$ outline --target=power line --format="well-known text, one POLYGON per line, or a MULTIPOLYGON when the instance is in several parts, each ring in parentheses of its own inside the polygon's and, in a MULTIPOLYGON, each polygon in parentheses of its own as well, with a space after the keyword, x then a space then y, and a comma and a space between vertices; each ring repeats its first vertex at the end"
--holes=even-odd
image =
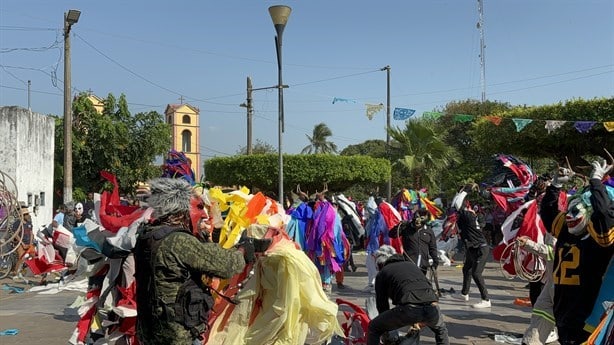
POLYGON ((56 36, 53 42, 47 46, 41 47, 27 47, 9 48, 5 48, 7 47, 0 48, 0 53, 7 53, 17 51, 43 52, 46 51, 53 49, 59 49, 60 45, 59 35, 56 35, 56 36))
POLYGON ((334 80, 342 79, 356 76, 378 72, 381 71, 379 69, 366 72, 352 74, 348 75, 333 77, 330 78, 313 81, 294 84, 289 85, 293 87, 311 84, 317 83, 334 80))
MULTIPOLYGON (((144 40, 128 36, 114 34, 93 30, 86 30, 113 37, 119 37, 125 39, 151 44, 180 48, 186 50, 190 50, 206 54, 249 61, 274 63, 270 61, 234 56, 220 53, 195 49, 192 47, 185 47, 153 41, 144 40)), ((117 62, 86 41, 83 37, 75 34, 89 46, 100 54, 114 63, 123 69, 152 85, 177 95, 181 96, 181 93, 167 88, 140 75, 117 62)), ((487 84, 488 87, 494 86, 546 78, 547 78, 614 66, 610 64, 591 68, 556 74, 491 84, 487 84)), ((393 97, 414 96, 468 90, 464 87, 458 88, 421 92, 401 94, 394 95, 393 97)), ((365 72, 335 77, 319 80, 293 84, 293 87, 323 82, 376 72, 379 70, 373 70, 365 72)), ((234 94, 218 96, 202 99, 189 97, 191 101, 207 103, 226 106, 236 106, 236 104, 219 103, 211 102, 210 99, 217 99, 242 95, 244 93, 236 93, 234 94)), ((0 30, 54 31, 58 29, 41 27, 9 26, 0 26, 0 30)), ((322 66, 298 64, 286 64, 290 66, 308 67, 326 69, 364 69, 344 66, 322 66)), ((41 48, 2 48, 3 50, 12 49, 36 50, 37 49, 48 49, 49 47, 41 48)), ((471 86, 470 89, 475 89, 477 86, 471 86)), ((501 91, 496 94, 512 91, 501 91)), ((536 86, 527 87, 527 89, 536 87, 536 86)), ((521 90, 523 88, 512 90, 513 91, 521 90)), ((571 79, 571 80, 582 79, 582 78, 571 79)), ((58 43, 57 38, 54 44, 58 43)))
MULTIPOLYGON (((24 88, 14 87, 9 86, 0 84, 0 88, 12 89, 15 90, 22 91, 26 91, 28 90, 24 88)), ((50 92, 43 91, 31 90, 31 92, 43 94, 46 94, 59 96, 63 96, 62 94, 50 92)))
MULTIPOLYGON (((138 106, 154 108, 160 108, 165 106, 163 105, 157 105, 145 104, 128 102, 127 104, 133 106, 138 106)), ((64 97, 62 93, 56 93, 31 89, 30 91, 34 93, 46 94, 51 95, 60 96, 64 97)), ((9 89, 20 91, 27 91, 27 89, 19 87, 14 87, 6 85, 0 84, 0 88, 4 88, 9 89)))
POLYGON ((95 47, 78 34, 74 34, 87 45, 101 55, 116 65, 138 78, 154 86, 178 96, 183 96, 187 99, 217 105, 229 105, 236 106, 236 104, 228 104, 212 102, 205 100, 187 96, 183 93, 177 92, 150 80, 133 71, 115 60, 95 47))
POLYGON ((8 26, 0 25, 0 31, 55 31, 58 29, 54 28, 32 27, 12 26, 8 26))
POLYGON ((9 71, 3 66, 0 67, 6 72, 4 73, 6 73, 13 77, 15 79, 21 82, 25 85, 28 85, 26 84, 28 83, 23 80, 19 78, 15 75, 9 71))
MULTIPOLYGON (((101 55, 128 72, 150 84, 157 87, 174 94, 180 96, 184 96, 184 94, 167 88, 144 77, 124 66, 101 51, 85 40, 84 38, 77 34, 74 34, 81 40, 101 55)), ((377 72, 379 70, 373 70, 371 71, 346 75, 308 82, 297 84, 291 86, 298 86, 305 85, 339 79, 347 78, 360 75, 377 72)), ((236 106, 236 104, 220 103, 212 102, 208 100, 196 98, 195 97, 185 96, 187 98, 190 100, 195 101, 217 105, 232 106, 236 106)), ((232 95, 218 96, 210 99, 217 99, 227 97, 238 96, 244 94, 242 93, 230 94, 232 95)))
POLYGON ((576 80, 589 78, 614 72, 614 70, 611 70, 603 72, 584 76, 577 77, 575 78, 558 81, 544 84, 535 85, 527 87, 497 92, 491 92, 491 94, 496 94, 512 92, 526 90, 541 87, 553 85, 567 82, 576 80))
MULTIPOLYGON (((162 42, 146 40, 130 36, 104 32, 96 30, 86 29, 81 29, 112 37, 144 43, 179 49, 183 51, 190 51, 209 55, 238 60, 271 64, 276 64, 276 62, 269 60, 265 60, 233 55, 199 49, 197 49, 192 46, 184 46, 162 42)), ((305 64, 283 64, 286 66, 290 66, 320 69, 331 69, 338 70, 342 69, 349 70, 363 70, 372 69, 372 67, 359 67, 337 66, 307 65, 305 64)))
POLYGON ((203 145, 199 145, 199 147, 201 150, 202 151, 204 149, 208 151, 210 151, 221 154, 228 156, 231 156, 235 154, 229 154, 225 152, 220 151, 207 147, 203 145))
MULTIPOLYGON (((536 77, 496 83, 486 85, 490 87, 502 85, 529 81, 543 79, 572 74, 610 67, 614 66, 614 64, 605 65, 578 70, 555 74, 547 75, 536 77)), ((415 93, 411 93, 395 95, 394 97, 411 96, 433 94, 450 92, 459 91, 463 91, 467 88, 452 88, 454 89, 449 89, 429 91, 415 93)), ((470 88, 472 89, 479 88, 475 86, 470 88)), ((612 70, 605 72, 606 73, 612 72, 612 70)), ((569 80, 575 80, 574 78, 569 80)))

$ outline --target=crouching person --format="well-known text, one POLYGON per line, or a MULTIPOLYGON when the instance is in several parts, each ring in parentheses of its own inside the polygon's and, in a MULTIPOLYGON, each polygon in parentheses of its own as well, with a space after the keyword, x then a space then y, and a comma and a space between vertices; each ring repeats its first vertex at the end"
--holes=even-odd
POLYGON ((397 254, 393 247, 384 244, 376 251, 375 256, 378 272, 375 282, 376 304, 379 315, 369 322, 367 345, 380 345, 380 337, 389 331, 416 324, 423 324, 430 328, 435 334, 436 344, 449 345, 448 332, 437 304, 438 299, 430 283, 420 269, 412 261, 406 261, 402 255, 397 254), (390 310, 389 298, 395 306, 390 310))
POLYGON ((208 313, 213 304, 213 299, 207 286, 202 283, 202 275, 226 279, 241 272, 247 262, 254 262, 254 240, 243 241, 239 249, 224 249, 217 244, 200 242, 192 233, 189 213, 190 209, 191 187, 182 179, 161 178, 150 181, 151 193, 148 203, 153 209, 153 220, 141 227, 135 249, 137 298, 137 336, 140 343, 144 345, 170 344, 185 345, 202 343, 201 336, 207 326, 208 313))

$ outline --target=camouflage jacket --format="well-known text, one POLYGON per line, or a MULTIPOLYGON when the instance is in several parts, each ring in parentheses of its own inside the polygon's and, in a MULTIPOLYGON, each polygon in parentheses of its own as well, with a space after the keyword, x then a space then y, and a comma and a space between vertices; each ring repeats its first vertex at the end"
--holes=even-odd
MULTIPOLYGON (((225 249, 215 243, 201 243, 194 235, 178 230, 161 239, 153 261, 153 271, 154 288, 159 301, 171 306, 175 301, 178 290, 184 282, 192 276, 206 275, 223 278, 229 278, 235 274, 240 273, 246 264, 240 251, 229 249, 225 249)), ((161 226, 146 225, 143 234, 158 230, 161 226)), ((138 263, 140 258, 136 258, 138 263)))

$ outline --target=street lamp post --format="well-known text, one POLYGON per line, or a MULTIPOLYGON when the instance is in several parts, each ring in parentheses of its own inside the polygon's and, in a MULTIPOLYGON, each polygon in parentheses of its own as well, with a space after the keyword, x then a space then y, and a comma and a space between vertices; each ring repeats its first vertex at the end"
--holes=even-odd
POLYGON ((279 178, 278 197, 280 205, 284 205, 283 184, 283 166, 282 143, 282 135, 284 131, 284 116, 283 93, 282 70, 282 35, 290 14, 291 12, 291 8, 283 5, 269 6, 269 12, 273 22, 276 31, 276 35, 275 39, 278 65, 278 125, 278 150, 279 178))
MULTIPOLYGON (((388 65, 380 69, 382 71, 386 70, 387 76, 387 92, 386 129, 386 152, 389 160, 391 160, 390 153, 391 155, 390 138, 390 133, 389 133, 391 125, 390 110, 390 71, 391 69, 389 65, 388 65)), ((388 203, 391 201, 392 187, 392 171, 391 175, 387 182, 387 188, 386 193, 388 203)))
POLYGON ((79 10, 72 9, 64 14, 64 110, 64 187, 63 196, 64 204, 72 200, 72 189, 73 185, 72 170, 72 125, 71 84, 71 70, 70 47, 70 30, 73 24, 77 23, 81 13, 79 10))

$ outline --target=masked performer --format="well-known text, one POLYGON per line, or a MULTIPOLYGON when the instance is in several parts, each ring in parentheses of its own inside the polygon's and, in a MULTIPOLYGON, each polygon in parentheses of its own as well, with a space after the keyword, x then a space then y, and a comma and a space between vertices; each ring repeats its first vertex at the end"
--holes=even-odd
POLYGON ((575 174, 571 170, 561 168, 553 183, 547 189, 542 202, 541 213, 544 224, 557 238, 553 275, 554 291, 553 309, 559 336, 559 342, 563 345, 583 343, 591 334, 584 329, 585 321, 591 312, 601 286, 603 276, 614 250, 614 192, 601 181, 609 181, 608 172, 612 169, 612 165, 607 165, 605 161, 594 161, 588 186, 577 192, 569 199, 566 212, 558 212, 557 205, 561 184, 567 182, 575 174))

